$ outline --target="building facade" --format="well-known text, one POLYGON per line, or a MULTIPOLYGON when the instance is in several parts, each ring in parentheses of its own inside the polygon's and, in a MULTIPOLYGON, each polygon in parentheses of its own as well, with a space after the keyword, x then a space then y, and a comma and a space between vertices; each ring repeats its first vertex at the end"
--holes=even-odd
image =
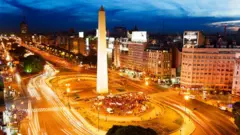
POLYGON ((171 78, 171 57, 172 59, 171 52, 168 50, 164 50, 158 49, 160 50, 155 50, 147 49, 145 53, 146 53, 147 58, 146 63, 147 61, 147 70, 148 74, 154 75, 157 78, 163 79, 167 79, 171 78))
POLYGON ((125 68, 138 71, 143 71, 147 68, 145 68, 146 63, 145 61, 146 57, 145 56, 145 52, 144 50, 146 46, 146 43, 142 43, 126 42, 119 42, 116 46, 114 50, 115 58, 115 66, 122 68, 125 68))
MULTIPOLYGON (((158 45, 154 45, 154 46, 151 45, 146 42, 145 43, 141 43, 131 42, 126 39, 121 39, 117 41, 116 42, 114 48, 114 65, 117 67, 124 69, 128 69, 132 71, 138 71, 136 72, 141 73, 143 72, 148 74, 154 78, 161 79, 166 79, 166 78, 170 79, 172 70, 171 71, 172 64, 171 66, 172 60, 172 56, 171 49, 162 48, 158 45)), ((174 76, 176 76, 176 73, 174 73, 174 76)))
POLYGON ((239 52, 240 52, 240 49, 214 48, 183 48, 182 53, 182 58, 181 79, 181 88, 185 89, 198 90, 214 90, 231 91, 232 89, 233 78, 234 68, 234 64, 235 54, 239 52))
POLYGON ((89 49, 87 49, 86 40, 83 38, 82 38, 75 36, 62 35, 58 35, 56 38, 56 45, 60 48, 67 50, 75 54, 81 53, 83 55, 88 55, 88 53, 89 49))
POLYGON ((133 70, 140 71, 145 71, 146 69, 146 55, 145 51, 144 51, 146 47, 146 43, 139 43, 129 42, 128 45, 128 50, 129 48, 128 55, 128 59, 126 65, 127 63, 127 67, 133 70))
POLYGON ((234 73, 232 87, 232 94, 239 96, 240 96, 240 53, 238 53, 235 55, 234 66, 235 64, 234 69, 234 73))
POLYGON ((27 34, 28 32, 28 26, 25 20, 25 18, 20 24, 20 33, 23 34, 27 34))

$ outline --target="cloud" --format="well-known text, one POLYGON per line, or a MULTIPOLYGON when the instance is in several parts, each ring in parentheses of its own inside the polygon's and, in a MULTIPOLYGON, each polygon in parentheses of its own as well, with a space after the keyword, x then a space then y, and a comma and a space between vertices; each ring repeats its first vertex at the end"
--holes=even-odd
POLYGON ((209 25, 231 25, 240 24, 240 20, 232 20, 230 21, 223 21, 210 23, 209 25))
MULTIPOLYGON (((80 12, 84 7, 86 12, 94 12, 102 5, 108 9, 111 14, 117 13, 122 14, 119 12, 123 11, 128 10, 128 12, 143 14, 147 11, 154 11, 155 15, 158 16, 167 15, 175 17, 181 17, 185 16, 196 17, 227 17, 240 16, 240 7, 239 0, 198 0, 200 1, 192 0, 139 0, 135 1, 127 0, 106 0, 102 1, 90 0, 85 1, 75 0, 0 0, 1 3, 4 3, 5 7, 7 2, 7 7, 23 10, 49 10, 47 11, 56 10, 62 10, 66 9, 70 7, 77 7, 74 11, 68 13, 80 12)), ((14 13, 10 8, 7 12, 14 13)))
POLYGON ((0 13, 11 13, 18 14, 20 10, 17 8, 4 2, 5 1, 0 0, 0 13))
POLYGON ((227 29, 229 29, 231 31, 238 31, 240 28, 240 27, 236 26, 232 27, 227 27, 227 29))
MULTIPOLYGON (((158 21, 160 21, 164 18, 176 18, 174 19, 183 18, 181 19, 190 18, 220 18, 219 20, 223 20, 221 18, 234 17, 240 17, 240 7, 239 0, 100 0, 102 1, 96 0, 0 0, 0 18, 9 17, 5 14, 11 14, 11 16, 27 16, 27 20, 39 20, 50 21, 41 23, 58 23, 63 24, 63 22, 67 22, 71 24, 64 24, 67 25, 71 25, 73 24, 78 25, 81 21, 84 26, 84 23, 89 23, 93 24, 97 22, 97 17, 99 8, 102 4, 106 11, 108 21, 117 24, 139 24, 137 23, 152 24, 153 22, 157 25, 159 25, 158 21)), ((209 25, 209 22, 217 22, 217 19, 213 19, 212 21, 207 20, 208 25, 203 26, 213 27, 222 26, 219 24, 215 24, 209 25)), ((227 24, 233 27, 238 25, 234 24, 227 24)), ((192 22, 196 24, 199 22, 192 22)))
POLYGON ((213 22, 206 25, 208 25, 214 27, 222 27, 226 26, 228 30, 229 29, 231 31, 238 31, 240 26, 240 20, 227 20, 229 21, 225 21, 213 22))

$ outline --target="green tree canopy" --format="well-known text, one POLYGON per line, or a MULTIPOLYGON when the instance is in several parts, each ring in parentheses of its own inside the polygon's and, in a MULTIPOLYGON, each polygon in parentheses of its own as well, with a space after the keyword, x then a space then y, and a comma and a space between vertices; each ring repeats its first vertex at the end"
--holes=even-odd
POLYGON ((25 58, 24 59, 24 72, 29 73, 37 73, 43 70, 43 68, 45 64, 45 60, 41 57, 37 55, 31 55, 25 58))
POLYGON ((232 112, 234 119, 234 121, 238 128, 240 129, 240 102, 237 102, 233 104, 233 108, 232 112))
POLYGON ((157 134, 153 129, 140 127, 141 126, 130 126, 132 125, 126 126, 118 126, 114 125, 111 129, 109 129, 106 135, 157 135, 157 134))
POLYGON ((0 91, 3 91, 4 89, 4 80, 1 74, 0 77, 0 91))
POLYGON ((13 43, 12 45, 12 49, 9 51, 12 56, 17 59, 20 58, 22 58, 26 52, 26 51, 25 47, 20 46, 16 43, 13 43))

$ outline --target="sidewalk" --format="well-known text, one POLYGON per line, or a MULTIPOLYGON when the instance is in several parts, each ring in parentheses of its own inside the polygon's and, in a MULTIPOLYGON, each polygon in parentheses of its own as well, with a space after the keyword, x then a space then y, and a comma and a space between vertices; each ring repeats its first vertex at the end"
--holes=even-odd
POLYGON ((183 117, 184 121, 182 126, 181 127, 181 128, 174 132, 169 135, 190 135, 194 132, 196 127, 195 126, 193 122, 189 117, 190 116, 188 116, 180 111, 177 110, 169 106, 168 107, 176 111, 177 112, 183 117))

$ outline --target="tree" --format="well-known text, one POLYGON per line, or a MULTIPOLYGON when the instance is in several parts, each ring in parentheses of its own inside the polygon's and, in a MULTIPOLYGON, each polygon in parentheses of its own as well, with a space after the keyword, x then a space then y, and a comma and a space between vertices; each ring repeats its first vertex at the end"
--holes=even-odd
POLYGON ((24 72, 29 73, 37 73, 43 70, 44 64, 45 66, 45 61, 42 57, 35 55, 31 55, 25 58, 24 59, 24 72))
POLYGON ((0 105, 4 105, 4 80, 2 76, 0 76, 0 105))
POLYGON ((9 51, 12 56, 16 59, 18 59, 24 57, 24 55, 26 52, 26 51, 25 47, 19 46, 17 43, 13 43, 10 51, 9 51))
POLYGON ((96 65, 97 63, 97 56, 95 55, 91 55, 87 56, 84 56, 82 60, 83 64, 96 65))
POLYGON ((232 113, 233 115, 234 121, 238 128, 240 129, 240 102, 235 102, 233 105, 232 113))
POLYGON ((153 129, 140 127, 141 126, 131 126, 133 125, 125 126, 119 126, 115 125, 110 129, 109 129, 106 135, 157 135, 157 134, 153 129))

